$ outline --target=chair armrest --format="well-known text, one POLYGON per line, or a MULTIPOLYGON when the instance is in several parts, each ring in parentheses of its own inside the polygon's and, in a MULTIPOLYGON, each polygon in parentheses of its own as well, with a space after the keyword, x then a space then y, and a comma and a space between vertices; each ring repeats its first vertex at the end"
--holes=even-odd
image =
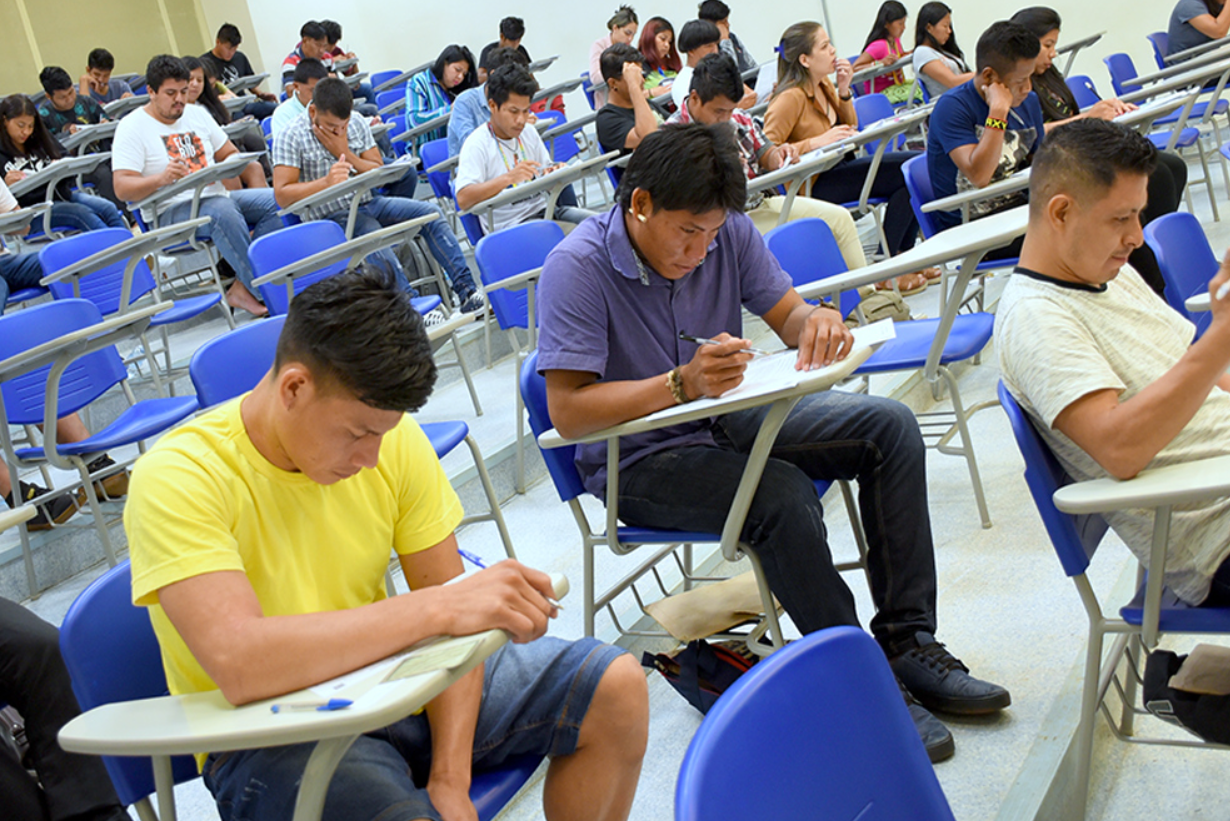
POLYGON ((1119 480, 1107 478, 1084 481, 1065 486, 1056 491, 1053 498, 1057 508, 1071 514, 1100 513, 1117 510, 1164 507, 1230 496, 1230 455, 1143 471, 1131 480, 1119 480))
POLYGON ((45 288, 52 283, 82 277, 118 262, 147 256, 184 241, 209 222, 208 218, 202 217, 136 235, 128 240, 84 258, 41 279, 39 284, 45 288))
POLYGON ((15 197, 20 197, 37 189, 45 187, 48 192, 47 202, 51 201, 52 191, 59 182, 68 178, 92 172, 100 164, 111 157, 110 152, 74 157, 67 157, 57 160, 37 172, 26 177, 9 187, 15 197))
POLYGON ((134 210, 156 209, 163 202, 180 194, 191 191, 198 191, 215 182, 237 176, 245 169, 248 163, 261 157, 265 152, 236 153, 221 161, 189 174, 172 184, 165 186, 147 197, 131 205, 134 210))
POLYGON ((314 206, 352 195, 357 197, 374 188, 391 183, 405 175, 408 171, 417 166, 419 162, 418 157, 408 157, 361 174, 357 174, 342 182, 328 187, 293 203, 278 211, 279 216, 297 214, 314 206))
POLYGON ((72 350, 73 354, 70 358, 77 358, 85 354, 108 346, 119 340, 140 332, 148 326, 150 317, 171 307, 171 303, 157 303, 134 309, 126 314, 115 314, 94 325, 79 329, 0 361, 0 383, 50 364, 65 352, 72 350))
POLYGON ((524 290, 530 283, 535 282, 541 277, 542 268, 538 267, 483 286, 484 292, 489 293, 495 290, 505 289, 510 290, 524 290))
POLYGON ((0 215, 0 234, 13 234, 26 228, 39 216, 47 212, 52 204, 44 202, 33 206, 12 211, 0 215))
POLYGON ((37 512, 37 508, 32 505, 23 505, 13 509, 0 511, 0 532, 4 531, 16 526, 22 522, 27 521, 35 516, 37 512))
MULTIPOLYGON (((450 111, 423 123, 410 128, 390 138, 391 142, 409 141, 421 135, 442 127, 447 126, 451 118, 451 109, 450 111)), ((384 108, 379 113, 384 114, 384 108)))

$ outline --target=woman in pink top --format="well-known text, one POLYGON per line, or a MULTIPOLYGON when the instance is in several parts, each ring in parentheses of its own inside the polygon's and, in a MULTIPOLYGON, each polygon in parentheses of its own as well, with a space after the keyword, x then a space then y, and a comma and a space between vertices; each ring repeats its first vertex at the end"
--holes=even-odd
MULTIPOLYGON (((903 4, 895 0, 887 0, 881 6, 862 52, 851 67, 856 71, 874 64, 892 64, 911 53, 904 50, 900 38, 906 29, 907 11, 903 4)), ((864 83, 865 93, 885 93, 894 104, 905 102, 913 85, 907 82, 903 71, 898 70, 873 79, 870 83, 864 83)))
MULTIPOLYGON (((602 78, 600 63, 601 54, 613 44, 631 44, 636 37, 639 21, 632 6, 620 6, 608 22, 609 34, 595 41, 591 46, 589 61, 590 85, 602 85, 602 78)), ((605 87, 594 91, 594 109, 598 110, 606 104, 607 94, 605 87)))

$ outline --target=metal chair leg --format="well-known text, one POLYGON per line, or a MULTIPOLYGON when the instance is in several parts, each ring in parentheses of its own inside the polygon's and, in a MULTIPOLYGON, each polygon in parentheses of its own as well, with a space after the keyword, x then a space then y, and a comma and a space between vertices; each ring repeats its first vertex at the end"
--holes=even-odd
POLYGON ((474 386, 459 343, 456 332, 455 331, 449 335, 457 360, 458 366, 462 373, 466 385, 472 400, 473 405, 478 416, 483 414, 481 404, 474 386))
POLYGON ((949 369, 942 366, 937 369, 948 386, 951 395, 955 417, 955 423, 962 441, 961 448, 943 452, 959 453, 965 457, 970 475, 971 481, 983 528, 990 528, 992 524, 987 507, 983 488, 975 456, 972 439, 968 427, 968 418, 962 404, 956 381, 949 369))
POLYGON ((491 480, 479 447, 471 435, 467 435, 464 440, 469 448, 482 486, 488 502, 491 519, 496 524, 508 558, 517 559, 515 551, 503 517, 498 498, 491 480))

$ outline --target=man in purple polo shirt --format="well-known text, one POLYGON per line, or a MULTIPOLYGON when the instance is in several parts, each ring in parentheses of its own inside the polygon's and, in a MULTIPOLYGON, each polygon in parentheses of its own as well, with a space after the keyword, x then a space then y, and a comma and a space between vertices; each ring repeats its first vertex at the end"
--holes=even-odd
MULTIPOLYGON (((546 259, 540 286, 539 368, 545 374, 551 418, 563 436, 576 437, 703 396, 717 396, 741 382, 749 357, 749 340, 739 338, 742 306, 762 317, 786 345, 799 349, 798 368, 818 368, 846 356, 853 341, 838 311, 810 305, 799 296, 743 210, 747 183, 731 129, 690 124, 667 126, 644 139, 625 172, 614 209, 580 224, 546 259), (679 332, 717 339, 720 344, 699 346, 679 340, 679 332)), ((857 479, 876 615, 870 625, 901 682, 914 720, 933 762, 953 754, 952 734, 927 709, 967 715, 995 712, 1011 703, 1005 688, 977 679, 935 639, 935 571, 927 502, 924 446, 914 415, 900 403, 877 397, 830 391, 803 398, 781 430, 741 536, 759 558, 771 588, 801 632, 859 623, 852 594, 833 566, 813 480, 857 479)), ((620 516, 629 525, 721 532, 765 407, 621 439, 620 516)), ((605 494, 605 445, 580 446, 576 461, 588 491, 605 494)))

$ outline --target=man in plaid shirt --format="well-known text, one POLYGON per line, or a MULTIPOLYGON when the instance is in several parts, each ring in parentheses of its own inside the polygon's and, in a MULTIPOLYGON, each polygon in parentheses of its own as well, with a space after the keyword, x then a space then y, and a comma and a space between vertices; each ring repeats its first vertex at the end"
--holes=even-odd
MULTIPOLYGON (((275 138, 273 150, 274 191, 278 204, 284 208, 348 178, 383 166, 383 160, 364 117, 352 117, 353 100, 349 87, 341 80, 329 78, 317 82, 308 111, 290 124, 275 138)), ((431 253, 444 269, 463 312, 475 312, 485 307, 485 300, 477 288, 462 251, 443 217, 424 226, 422 232, 431 253)), ((434 213, 443 216, 436 206, 409 197, 375 195, 370 191, 362 193, 354 231, 357 236, 434 213)), ((352 194, 308 208, 303 217, 310 220, 329 219, 345 226, 352 194)), ((388 249, 373 254, 377 264, 394 271, 408 286, 408 280, 396 255, 388 249)), ((408 166, 409 185, 413 186, 416 169, 408 166)))
MULTIPOLYGON (((734 61, 727 53, 706 55, 694 68, 688 97, 667 123, 698 122, 704 124, 730 123, 735 131, 736 140, 749 180, 798 161, 797 148, 789 145, 774 145, 765 135, 761 123, 737 106, 744 93, 742 78, 734 61)), ((865 266, 866 260, 854 221, 848 210, 838 205, 800 195, 795 199, 788 219, 820 218, 830 227, 850 271, 865 266)), ((775 194, 767 196, 764 192, 749 192, 744 210, 760 232, 765 233, 776 227, 785 198, 775 194)))

